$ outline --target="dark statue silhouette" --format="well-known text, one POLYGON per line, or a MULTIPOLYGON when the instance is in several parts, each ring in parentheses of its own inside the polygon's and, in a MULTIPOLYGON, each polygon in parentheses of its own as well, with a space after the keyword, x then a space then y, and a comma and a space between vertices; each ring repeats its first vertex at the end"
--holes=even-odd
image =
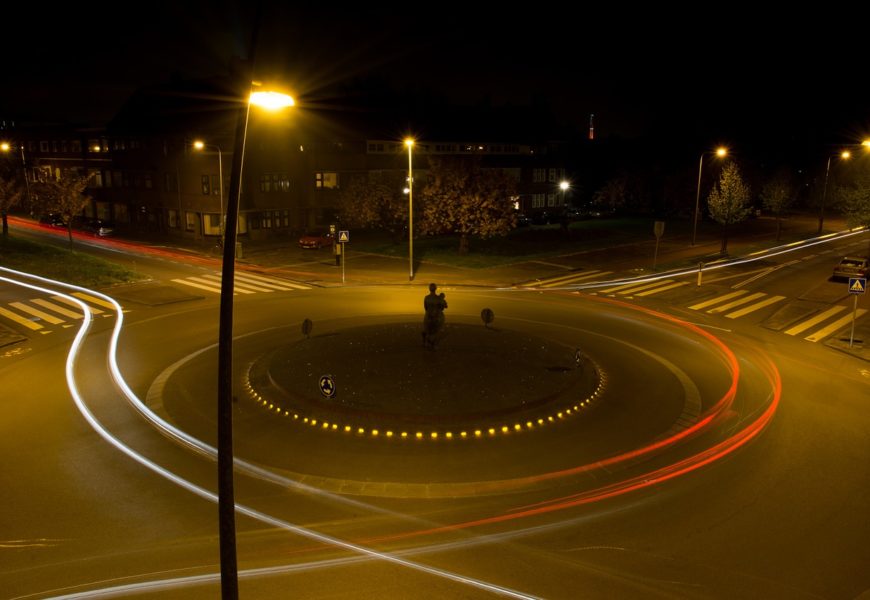
POLYGON ((429 283, 429 289, 430 293, 424 298, 424 308, 425 312, 422 335, 423 341, 423 346, 429 349, 434 349, 437 343, 444 325, 445 320, 443 312, 447 308, 447 304, 444 293, 436 294, 437 285, 434 283, 429 283))

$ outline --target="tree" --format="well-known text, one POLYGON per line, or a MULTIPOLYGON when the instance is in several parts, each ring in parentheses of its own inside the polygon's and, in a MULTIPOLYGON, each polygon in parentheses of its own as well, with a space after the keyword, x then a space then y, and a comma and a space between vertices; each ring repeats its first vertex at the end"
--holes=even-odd
POLYGON ((864 169, 860 170, 851 184, 837 188, 837 205, 845 216, 850 227, 865 226, 870 226, 870 170, 864 169))
POLYGON ((473 235, 483 239, 498 235, 504 235, 516 226, 516 211, 514 205, 516 190, 515 181, 500 169, 482 169, 478 160, 461 159, 431 158, 428 181, 422 192, 421 232, 429 235, 450 232, 460 236, 459 254, 467 254, 469 247, 469 237, 473 235))
POLYGON ((38 194, 40 203, 44 211, 59 213, 67 224, 70 248, 73 241, 72 234, 72 224, 73 218, 78 216, 91 199, 84 193, 89 181, 89 177, 83 177, 72 174, 66 174, 57 179, 53 179, 40 183, 38 187, 38 194))
POLYGON ((708 197, 708 209, 711 217, 723 226, 723 235, 720 253, 724 255, 727 249, 728 233, 729 226, 744 221, 752 209, 748 205, 750 194, 749 188, 744 182, 737 165, 733 162, 729 162, 722 170, 719 181, 715 184, 708 197))
POLYGON ((17 180, 13 177, 8 177, 0 174, 0 217, 2 217, 2 235, 4 238, 8 237, 8 222, 7 215, 9 210, 18 204, 22 196, 22 190, 17 180))
POLYGON ((609 179, 602 187, 597 190, 593 196, 593 204, 597 207, 609 212, 613 212, 625 206, 627 198, 627 177, 622 176, 609 179))
POLYGON ((786 171, 780 171, 763 186, 761 194, 761 198, 764 208, 773 212, 776 218, 776 240, 779 241, 781 236, 781 219, 782 215, 794 201, 794 188, 792 184, 790 174, 786 171))
POLYGON ((405 176, 397 173, 381 173, 373 172, 368 176, 362 175, 352 178, 347 186, 343 188, 340 196, 339 217, 342 223, 358 227, 378 227, 390 232, 396 243, 408 222, 408 197, 402 191, 405 185, 405 176))

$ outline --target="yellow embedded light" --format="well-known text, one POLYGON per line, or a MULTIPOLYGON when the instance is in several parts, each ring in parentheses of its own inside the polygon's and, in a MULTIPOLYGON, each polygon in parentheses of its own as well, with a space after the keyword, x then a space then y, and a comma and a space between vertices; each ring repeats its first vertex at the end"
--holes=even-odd
POLYGON ((358 433, 360 434, 364 434, 365 432, 364 428, 360 428, 362 427, 358 428, 358 433))
POLYGON ((467 433, 466 431, 462 431, 460 435, 461 435, 462 438, 466 438, 467 437, 467 433))
POLYGON ((490 435, 495 435, 496 431, 494 428, 490 428, 489 427, 488 432, 490 435))
POLYGON ((482 435, 482 431, 480 430, 475 430, 474 435, 477 437, 481 437, 482 435))
POLYGON ((344 428, 345 433, 346 432, 350 432, 352 431, 352 427, 348 425, 347 424, 344 428))
POLYGON ((501 430, 503 433, 507 433, 509 432, 509 428, 505 425, 506 426, 502 426, 501 430))
POLYGON ((329 423, 327 422, 323 422, 322 424, 322 428, 324 429, 328 429, 329 427, 329 423))
POLYGON ((374 435, 375 437, 379 435, 379 431, 377 429, 373 429, 371 433, 373 437, 374 435))
POLYGON ((388 430, 387 432, 386 430, 386 437, 388 437, 388 438, 393 436, 393 432, 388 430))
POLYGON ((403 431, 402 433, 401 431, 401 437, 403 438, 407 438, 408 434, 408 433, 403 431))
POLYGON ((423 437, 423 433, 421 432, 416 432, 416 438, 418 439, 422 439, 423 437))
POLYGON ((453 435, 452 432, 446 432, 445 437, 448 439, 452 439, 453 435))
POLYGON ((527 427, 529 428, 533 428, 534 425, 533 424, 531 421, 527 421, 526 424, 527 427))
POLYGON ((539 425, 543 425, 544 424, 544 420, 541 418, 540 417, 537 421, 539 425))
POLYGON ((522 428, 520 424, 516 424, 515 423, 514 428, 516 431, 521 431, 522 428))
POLYGON ((316 419, 312 419, 310 422, 310 424, 315 427, 318 421, 316 419))
POLYGON ((336 423, 332 424, 331 429, 336 430, 338 429, 338 424, 334 424, 336 423))
POLYGON ((293 416, 294 419, 298 420, 299 416, 298 414, 294 413, 293 416))
POLYGON ((431 432, 430 437, 433 439, 437 439, 438 437, 438 433, 436 432, 431 432))

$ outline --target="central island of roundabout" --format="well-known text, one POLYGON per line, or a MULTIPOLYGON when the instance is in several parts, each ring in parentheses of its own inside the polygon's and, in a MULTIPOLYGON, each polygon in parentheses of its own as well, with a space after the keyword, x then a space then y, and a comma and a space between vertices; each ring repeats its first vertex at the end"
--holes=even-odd
MULTIPOLYGON (((483 326, 478 309, 453 311, 434 351, 421 344, 421 318, 412 315, 368 314, 338 319, 316 316, 310 337, 302 334, 299 324, 254 328, 235 339, 235 457, 263 466, 306 485, 342 494, 399 497, 456 497, 519 492, 547 486, 593 487, 667 466, 722 442, 722 430, 732 431, 738 375, 736 358, 722 343, 697 328, 653 312, 567 297, 549 305, 545 318, 531 318, 511 298, 490 302, 499 317, 494 326, 483 326)), ((210 346, 179 361, 161 377, 159 392, 149 392, 148 403, 160 407, 168 421, 202 440, 213 444, 216 348, 210 346)), ((742 401, 742 410, 758 411, 752 402, 742 401)), ((461 301, 451 301, 451 308, 466 308, 461 301)))

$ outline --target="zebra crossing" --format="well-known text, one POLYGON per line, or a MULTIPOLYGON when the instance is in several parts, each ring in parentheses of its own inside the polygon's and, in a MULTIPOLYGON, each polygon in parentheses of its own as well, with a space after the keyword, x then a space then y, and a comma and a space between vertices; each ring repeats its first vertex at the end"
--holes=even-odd
MULTIPOLYGON (((73 327, 84 317, 80 305, 74 301, 62 296, 52 296, 48 298, 33 298, 26 301, 19 301, 9 302, 0 307, 0 316, 11 322, 31 331, 43 334, 51 333, 55 328, 68 328, 73 327)), ((113 317, 115 306, 104 300, 82 292, 70 293, 84 302, 87 309, 93 317, 113 317)))
MULTIPOLYGON (((253 274, 245 272, 241 273, 236 272, 234 279, 234 295, 242 294, 269 293, 277 291, 294 291, 312 289, 309 285, 295 283, 282 279, 253 274)), ((183 278, 171 279, 172 282, 205 291, 217 294, 221 293, 222 276, 218 271, 214 273, 183 278)))
POLYGON ((613 273, 612 271, 592 270, 584 270, 582 271, 576 271, 566 275, 545 279, 536 283, 534 287, 547 288, 551 288, 575 285, 575 284, 586 283, 605 277, 613 273))
POLYGON ((662 279, 652 282, 648 281, 637 283, 622 284, 604 289, 596 290, 597 294, 619 295, 636 297, 646 297, 672 290, 688 285, 690 281, 675 281, 672 279, 662 279))
MULTIPOLYGON (((777 304, 784 300, 785 296, 771 295, 761 292, 752 293, 747 290, 736 290, 690 306, 690 310, 701 311, 714 315, 719 314, 727 318, 736 319, 777 304)), ((846 305, 834 305, 818 313, 790 324, 781 332, 788 336, 802 336, 805 341, 818 342, 834 334, 848 325, 854 317, 846 305)), ((864 309, 858 309, 855 315, 856 321, 868 312, 864 309)))

